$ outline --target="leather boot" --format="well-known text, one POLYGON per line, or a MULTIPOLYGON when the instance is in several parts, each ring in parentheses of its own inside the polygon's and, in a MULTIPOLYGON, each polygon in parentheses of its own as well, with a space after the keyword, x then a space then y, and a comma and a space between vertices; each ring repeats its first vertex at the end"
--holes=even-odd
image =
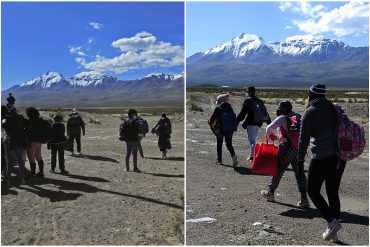
POLYGON ((39 174, 38 172, 37 175, 39 177, 44 177, 44 171, 43 173, 44 169, 44 164, 43 160, 39 160, 41 161, 38 161, 39 170, 39 174))
POLYGON ((36 170, 36 163, 30 163, 30 167, 31 171, 30 175, 31 177, 35 177, 36 173, 35 174, 36 170))

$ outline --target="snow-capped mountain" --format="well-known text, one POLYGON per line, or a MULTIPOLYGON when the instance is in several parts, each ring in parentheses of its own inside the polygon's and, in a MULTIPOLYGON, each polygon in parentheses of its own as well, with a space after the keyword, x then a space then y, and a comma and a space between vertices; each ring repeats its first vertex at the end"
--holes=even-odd
MULTIPOLYGON (((140 81, 151 81, 157 83, 147 84, 147 90, 151 90, 157 87, 161 88, 163 87, 168 88, 177 84, 172 82, 183 82, 183 73, 172 75, 156 73, 150 74, 142 78, 135 80, 121 80, 115 77, 103 74, 95 71, 81 72, 72 77, 66 78, 60 73, 49 71, 35 78, 15 86, 10 89, 15 90, 36 90, 45 89, 49 90, 60 89, 58 90, 67 89, 89 89, 100 88, 111 89, 119 87, 124 88, 128 86, 131 88, 139 87, 140 81)), ((140 91, 142 91, 141 87, 140 91)))
POLYGON ((265 63, 270 61, 272 62, 276 62, 276 60, 296 59, 325 60, 346 59, 352 57, 353 53, 358 53, 358 51, 362 51, 367 48, 362 47, 358 48, 352 47, 342 42, 331 39, 325 39, 320 37, 309 35, 295 36, 287 38, 284 42, 268 42, 264 40, 264 38, 256 35, 243 33, 229 41, 212 48, 204 52, 197 53, 188 58, 187 62, 191 63, 199 60, 203 61, 216 59, 218 60, 260 62, 265 63), (263 61, 259 61, 259 58, 263 58, 263 61))
POLYGON ((199 52, 187 58, 187 85, 209 84, 237 86, 244 86, 248 83, 264 86, 284 86, 288 85, 303 86, 317 80, 325 81, 336 86, 356 86, 367 87, 369 70, 369 47, 352 47, 340 41, 310 35, 294 36, 288 38, 282 42, 267 41, 262 37, 255 35, 242 33, 233 39, 203 52, 199 52))
POLYGON ((6 99, 8 93, 12 93, 16 98, 18 106, 20 105, 24 106, 28 105, 61 107, 66 106, 121 106, 134 104, 138 106, 143 106, 164 105, 168 104, 173 105, 183 105, 183 92, 184 82, 183 73, 174 75, 160 74, 151 74, 142 78, 134 80, 122 80, 115 77, 96 72, 83 72, 67 78, 61 74, 56 72, 47 72, 33 79, 12 87, 6 90, 2 91, 2 98, 6 99))

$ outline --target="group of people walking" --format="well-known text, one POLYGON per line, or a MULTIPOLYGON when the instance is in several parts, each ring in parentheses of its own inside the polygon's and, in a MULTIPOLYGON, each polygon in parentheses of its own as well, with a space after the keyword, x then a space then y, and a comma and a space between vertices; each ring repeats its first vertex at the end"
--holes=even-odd
MULTIPOLYGON (((66 150, 70 151, 74 157, 74 141, 76 141, 78 156, 82 156, 81 151, 81 135, 85 136, 85 124, 77 109, 73 109, 67 121, 66 128, 61 114, 56 114, 52 120, 46 120, 41 117, 39 111, 35 108, 31 106, 26 108, 26 118, 22 115, 18 113, 15 107, 15 97, 10 93, 6 105, 1 105, 2 135, 2 143, 1 148, 2 156, 2 174, 7 187, 11 186, 11 175, 13 170, 13 166, 18 165, 21 184, 25 184, 26 172, 25 165, 26 155, 28 159, 30 167, 30 178, 38 177, 41 178, 45 176, 44 171, 44 160, 42 156, 42 145, 46 144, 51 153, 51 167, 50 172, 55 173, 58 159, 60 174, 64 175, 68 175, 70 171, 66 171, 64 154, 66 150)), ((124 140, 126 143, 126 170, 129 171, 129 160, 132 153, 135 172, 141 172, 137 164, 137 152, 139 151, 141 157, 144 158, 143 149, 141 145, 141 140, 149 130, 147 121, 137 115, 137 111, 133 109, 129 109, 128 116, 124 120, 120 127, 120 136, 124 134, 124 140)), ((167 150, 171 149, 170 136, 172 132, 171 123, 164 113, 161 118, 152 130, 152 133, 158 135, 158 146, 164 158, 166 158, 167 150)))
POLYGON ((309 207, 308 194, 314 204, 329 225, 323 235, 324 240, 338 241, 337 233, 341 228, 340 219, 340 201, 338 192, 342 175, 346 165, 345 161, 341 160, 337 154, 337 135, 336 131, 338 116, 336 109, 326 97, 326 87, 322 84, 316 84, 309 87, 308 102, 302 116, 294 112, 291 102, 285 100, 280 102, 276 111, 276 118, 272 122, 262 103, 256 96, 254 87, 248 87, 247 94, 240 113, 231 120, 233 110, 229 102, 230 94, 218 95, 216 103, 216 107, 209 121, 210 126, 217 139, 217 164, 222 164, 222 149, 223 139, 225 139, 227 148, 232 158, 233 165, 237 166, 237 158, 232 143, 232 137, 240 122, 244 121, 243 128, 247 130, 250 149, 249 160, 253 161, 254 148, 257 134, 263 123, 267 122, 266 133, 266 139, 278 140, 278 174, 272 177, 267 189, 261 191, 261 195, 269 201, 275 201, 274 194, 287 167, 291 163, 301 196, 297 206, 304 208, 309 207), (304 162, 310 141, 312 154, 307 179, 304 171, 304 162), (292 119, 299 120, 299 129, 295 138, 292 128, 292 119), (325 181, 328 203, 321 194, 321 187, 325 181), (235 127, 229 127, 233 121, 235 127))

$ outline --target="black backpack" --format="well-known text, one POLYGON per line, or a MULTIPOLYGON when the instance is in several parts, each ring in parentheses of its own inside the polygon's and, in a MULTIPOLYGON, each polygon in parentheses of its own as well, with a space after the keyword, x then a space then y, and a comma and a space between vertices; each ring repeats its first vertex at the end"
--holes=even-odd
POLYGON ((252 108, 254 118, 254 122, 260 123, 261 122, 267 122, 269 119, 269 115, 263 101, 257 98, 253 101, 252 108))

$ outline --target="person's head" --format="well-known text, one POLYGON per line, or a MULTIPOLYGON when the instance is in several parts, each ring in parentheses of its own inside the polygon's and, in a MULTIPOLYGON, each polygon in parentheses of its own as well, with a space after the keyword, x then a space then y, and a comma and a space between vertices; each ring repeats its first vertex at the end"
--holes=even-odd
POLYGON ((30 106, 31 107, 27 107, 26 110, 26 114, 29 119, 36 119, 40 117, 40 114, 38 110, 34 107, 30 106))
POLYGON ((79 112, 78 111, 75 107, 73 110, 72 108, 72 115, 78 115, 79 112))
POLYGON ((217 96, 216 101, 216 105, 219 105, 225 102, 228 102, 230 95, 226 93, 227 94, 222 94, 217 96))
POLYGON ((131 118, 135 118, 133 117, 137 116, 137 111, 134 109, 129 109, 128 113, 128 117, 131 118))
POLYGON ((166 118, 166 114, 164 112, 161 116, 161 118, 166 118))
POLYGON ((255 95, 255 90, 256 92, 255 87, 251 86, 252 87, 248 87, 247 90, 247 94, 248 96, 252 96, 255 95))
POLYGON ((316 99, 318 98, 322 98, 326 97, 326 86, 322 84, 315 84, 311 86, 309 90, 309 102, 311 102, 316 99))
POLYGON ((63 120, 63 116, 59 115, 55 115, 53 119, 55 122, 62 122, 63 120))
POLYGON ((278 108, 276 112, 277 116, 283 115, 287 115, 292 112, 292 105, 289 101, 285 100, 287 101, 281 101, 278 106, 278 108))

